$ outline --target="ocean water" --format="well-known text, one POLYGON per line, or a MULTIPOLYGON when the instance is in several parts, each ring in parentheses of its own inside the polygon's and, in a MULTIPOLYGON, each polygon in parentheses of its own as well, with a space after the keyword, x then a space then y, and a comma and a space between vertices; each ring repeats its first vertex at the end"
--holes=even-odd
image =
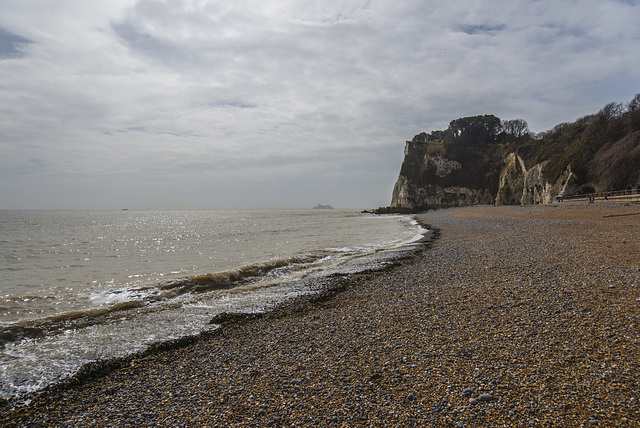
POLYGON ((318 291, 329 274, 382 267, 397 252, 419 239, 425 231, 408 216, 377 216, 342 210, 261 210, 229 211, 0 211, 0 398, 18 397, 69 377, 86 363, 143 350, 151 344, 198 333, 217 327, 208 322, 216 315, 223 312, 257 312, 290 298, 318 291))

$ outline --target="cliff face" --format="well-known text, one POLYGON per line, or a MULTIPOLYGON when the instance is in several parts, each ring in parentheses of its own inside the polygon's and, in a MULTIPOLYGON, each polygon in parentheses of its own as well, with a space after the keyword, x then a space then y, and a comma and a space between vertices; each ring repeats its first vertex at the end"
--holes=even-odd
MULTIPOLYGON (((432 154, 433 148, 427 143, 408 141, 405 147, 405 156, 401 172, 395 184, 392 195, 391 208, 414 210, 434 209, 479 204, 511 205, 518 204, 538 204, 551 203, 555 197, 573 194, 577 191, 577 181, 570 166, 553 182, 546 179, 543 173, 547 160, 527 168, 524 160, 515 153, 508 153, 502 157, 500 164, 495 167, 499 172, 495 186, 477 187, 450 184, 454 182, 462 182, 465 175, 465 165, 457 160, 449 159, 439 154, 432 154), (452 175, 457 175, 457 179, 452 180, 452 175)), ((487 168, 489 176, 492 168, 487 168)))
POLYGON ((553 184, 544 178, 543 171, 548 161, 537 164, 527 170, 524 160, 518 155, 514 153, 510 153, 505 157, 503 166, 500 175, 499 188, 495 198, 495 205, 512 205, 519 204, 526 205, 551 203, 555 197, 573 194, 577 189, 575 185, 575 178, 569 166, 553 184))
POLYGON ((401 173, 393 188, 391 207, 414 210, 443 208, 477 204, 488 204, 493 202, 493 197, 487 189, 474 189, 463 186, 451 186, 446 184, 452 173, 463 170, 463 166, 460 162, 448 159, 440 155, 424 154, 423 145, 408 141, 405 150, 405 159, 401 173))

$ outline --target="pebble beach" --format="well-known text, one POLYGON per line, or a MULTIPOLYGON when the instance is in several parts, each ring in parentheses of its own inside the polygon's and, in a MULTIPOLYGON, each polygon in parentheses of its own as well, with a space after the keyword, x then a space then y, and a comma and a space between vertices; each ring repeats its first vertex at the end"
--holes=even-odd
POLYGON ((335 277, 325 293, 292 301, 267 313, 244 317, 231 315, 215 320, 222 328, 197 337, 158 346, 146 352, 115 361, 104 362, 32 398, 28 406, 9 402, 0 405, 0 425, 10 427, 289 427, 293 426, 334 427, 640 427, 640 204, 599 201, 516 207, 479 206, 427 212, 416 217, 431 230, 423 247, 382 271, 335 277))

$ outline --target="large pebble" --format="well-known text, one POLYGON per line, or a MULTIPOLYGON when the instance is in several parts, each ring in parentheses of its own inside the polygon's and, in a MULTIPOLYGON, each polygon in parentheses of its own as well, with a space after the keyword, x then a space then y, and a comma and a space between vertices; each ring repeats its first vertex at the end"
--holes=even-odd
POLYGON ((489 394, 483 393, 485 394, 481 394, 478 398, 479 401, 484 402, 488 402, 493 400, 493 396, 489 394))
POLYGON ((463 396, 468 397, 474 394, 476 392, 471 388, 465 388, 464 390, 463 388, 462 394, 463 396))

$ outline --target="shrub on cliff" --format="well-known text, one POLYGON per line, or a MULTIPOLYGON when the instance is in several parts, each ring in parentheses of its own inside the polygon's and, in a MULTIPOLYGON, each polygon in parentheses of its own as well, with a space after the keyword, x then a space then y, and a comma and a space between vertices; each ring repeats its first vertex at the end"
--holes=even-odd
POLYGON ((636 150, 638 146, 638 138, 632 136, 640 130, 640 94, 637 94, 626 107, 619 103, 609 103, 596 114, 585 116, 572 123, 561 123, 552 129, 541 134, 539 140, 531 140, 518 146, 517 151, 525 160, 528 165, 539 163, 545 160, 549 161, 544 171, 544 177, 552 183, 566 170, 569 164, 579 180, 579 184, 594 183, 600 191, 619 186, 625 187, 630 183, 636 185, 639 179, 637 166, 640 161, 640 153, 636 150))

